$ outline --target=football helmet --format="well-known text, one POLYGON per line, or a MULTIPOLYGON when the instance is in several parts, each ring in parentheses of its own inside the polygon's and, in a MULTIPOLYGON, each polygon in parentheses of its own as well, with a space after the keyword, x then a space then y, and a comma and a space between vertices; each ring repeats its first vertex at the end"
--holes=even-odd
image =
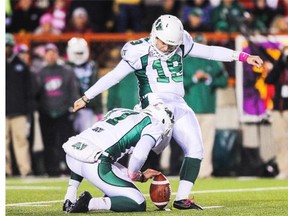
POLYGON ((155 105, 150 105, 148 106, 144 109, 141 111, 151 116, 161 122, 165 126, 165 130, 164 135, 170 134, 169 133, 171 129, 172 129, 174 121, 174 116, 172 112, 166 107, 161 103, 159 103, 155 105))
POLYGON ((183 26, 181 22, 176 16, 170 15, 162 15, 153 23, 152 28, 150 35, 150 43, 152 47, 156 50, 160 57, 169 58, 175 53, 178 47, 182 44, 183 40, 183 26), (174 46, 173 50, 171 50, 166 53, 161 52, 157 47, 156 44, 156 38, 160 39, 163 42, 168 45, 173 46, 174 46))
POLYGON ((86 62, 88 62, 87 61, 89 57, 89 50, 88 45, 85 39, 81 38, 73 37, 68 41, 67 50, 68 61, 69 61, 75 64, 76 65, 80 65, 86 62))

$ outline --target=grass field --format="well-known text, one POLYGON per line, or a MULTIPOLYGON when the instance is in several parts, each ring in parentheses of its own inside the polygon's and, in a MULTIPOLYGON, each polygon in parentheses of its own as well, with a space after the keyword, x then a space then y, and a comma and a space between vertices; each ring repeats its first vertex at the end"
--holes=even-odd
MULTIPOLYGON (((243 215, 260 216, 269 215, 277 216, 279 215, 288 216, 288 180, 263 179, 255 178, 213 178, 211 179, 198 179, 193 191, 191 195, 198 204, 202 205, 206 209, 203 211, 190 210, 182 211, 177 210, 167 211, 157 211, 155 205, 150 201, 149 194, 149 187, 151 180, 143 184, 137 184, 139 188, 147 198, 147 212, 137 213, 117 213, 108 211, 92 212, 85 214, 75 214, 78 215, 133 215, 164 215, 169 216, 196 215, 200 215, 204 216, 209 215, 213 216, 222 215, 243 215)), ((62 211, 62 205, 68 181, 68 178, 31 178, 27 179, 15 178, 8 178, 6 181, 6 215, 27 215, 32 216, 37 215, 41 216, 64 215, 62 211)), ((95 188, 88 182, 84 181, 79 190, 79 194, 85 190, 89 191, 94 196, 102 196, 101 192, 95 188)), ((169 178, 172 189, 172 195, 171 200, 175 199, 175 194, 178 184, 178 178, 169 178)), ((170 209, 172 201, 166 207, 170 209)))

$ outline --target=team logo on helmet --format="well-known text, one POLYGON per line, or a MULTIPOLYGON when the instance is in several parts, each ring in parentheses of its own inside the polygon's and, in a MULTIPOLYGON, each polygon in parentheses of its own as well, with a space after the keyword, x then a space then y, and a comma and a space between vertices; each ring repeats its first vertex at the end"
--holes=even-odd
POLYGON ((155 24, 156 31, 157 30, 163 30, 162 25, 161 19, 158 19, 155 24))

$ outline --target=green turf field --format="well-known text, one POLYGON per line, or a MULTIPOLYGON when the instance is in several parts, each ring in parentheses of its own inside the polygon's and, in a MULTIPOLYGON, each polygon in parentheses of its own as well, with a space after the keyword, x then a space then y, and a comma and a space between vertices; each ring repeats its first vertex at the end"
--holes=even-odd
MULTIPOLYGON (((138 183, 139 188, 147 198, 147 212, 141 213, 118 213, 106 211, 95 212, 90 212, 86 214, 75 214, 78 215, 140 215, 165 215, 169 216, 196 215, 209 215, 214 216, 219 215, 223 216, 238 215, 245 215, 258 216, 271 215, 275 216, 282 215, 288 216, 288 180, 262 179, 256 178, 252 179, 246 178, 214 178, 210 179, 198 179, 193 191, 191 195, 198 204, 202 205, 206 209, 203 211, 191 210, 181 211, 177 210, 167 211, 156 211, 156 208, 150 200, 149 195, 149 187, 151 180, 144 184, 138 183)), ((6 215, 27 215, 31 216, 36 215, 42 216, 59 215, 65 215, 62 211, 62 205, 67 186, 68 178, 30 178, 26 179, 16 178, 8 178, 6 181, 6 215)), ((102 196, 101 192, 95 188, 85 180, 80 187, 79 194, 85 190, 89 191, 94 196, 102 196)), ((178 178, 169 178, 173 193, 171 199, 174 199, 178 184, 178 178)), ((171 208, 171 200, 167 208, 171 208)))

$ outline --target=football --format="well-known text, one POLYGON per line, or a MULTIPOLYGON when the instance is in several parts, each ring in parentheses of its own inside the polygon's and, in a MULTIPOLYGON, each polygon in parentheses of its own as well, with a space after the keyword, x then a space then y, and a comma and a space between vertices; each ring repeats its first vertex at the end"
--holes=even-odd
POLYGON ((171 194, 171 187, 168 179, 162 174, 159 175, 154 177, 152 183, 151 181, 150 190, 150 197, 155 206, 159 208, 160 209, 162 209, 166 207, 170 200, 171 194))

